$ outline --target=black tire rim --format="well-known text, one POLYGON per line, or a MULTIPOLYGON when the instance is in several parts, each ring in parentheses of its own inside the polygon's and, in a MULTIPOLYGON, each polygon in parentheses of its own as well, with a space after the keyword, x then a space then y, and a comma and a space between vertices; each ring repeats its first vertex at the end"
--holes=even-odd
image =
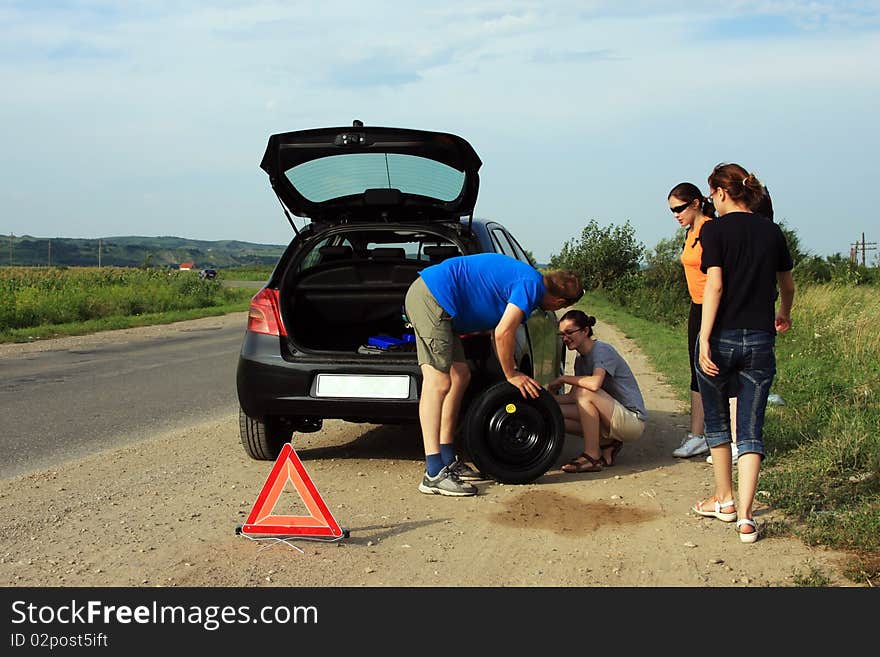
POLYGON ((485 439, 488 449, 498 461, 516 469, 527 470, 544 458, 552 448, 553 441, 546 438, 553 432, 553 420, 540 406, 531 404, 521 399, 509 401, 497 409, 488 420, 485 439))

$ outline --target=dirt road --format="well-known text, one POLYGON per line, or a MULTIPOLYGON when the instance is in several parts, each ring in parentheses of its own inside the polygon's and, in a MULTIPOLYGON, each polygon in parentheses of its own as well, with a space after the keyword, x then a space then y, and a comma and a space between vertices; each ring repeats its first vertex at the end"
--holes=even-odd
MULTIPOLYGON (((350 530, 350 537, 334 544, 296 541, 303 554, 286 545, 254 542, 233 532, 247 516, 271 468, 271 463, 250 461, 239 444, 236 410, 206 423, 2 482, 0 497, 0 585, 9 586, 606 586, 676 587, 787 586, 816 568, 837 586, 853 585, 841 575, 844 553, 807 547, 796 539, 769 536, 750 546, 739 543, 731 524, 694 516, 688 509, 695 499, 711 491, 711 467, 700 458, 684 461, 670 457, 688 423, 684 409, 632 342, 607 325, 599 324, 596 336, 615 344, 627 358, 641 384, 650 415, 648 429, 638 445, 621 450, 617 465, 600 473, 572 475, 553 470, 531 485, 480 484, 480 496, 460 499, 425 496, 416 490, 423 468, 419 436, 413 427, 376 427, 326 421, 324 432, 295 436, 296 450, 338 523, 350 530)), ((79 347, 92 341, 152 339, 175 326, 134 329, 25 345, 0 345, 0 362, 23 351, 79 347)), ((305 508, 292 490, 279 503, 286 513, 298 514, 305 508)), ((243 314, 184 323, 201 326, 243 321, 243 314)), ((755 512, 761 522, 782 517, 764 503, 755 512)), ((561 463, 580 451, 580 440, 570 436, 561 463)))

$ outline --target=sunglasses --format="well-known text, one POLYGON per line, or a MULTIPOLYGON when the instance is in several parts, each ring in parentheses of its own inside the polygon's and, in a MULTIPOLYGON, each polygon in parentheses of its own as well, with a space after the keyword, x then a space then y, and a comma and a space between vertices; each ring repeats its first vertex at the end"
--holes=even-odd
POLYGON ((558 332, 557 335, 560 338, 571 337, 575 334, 586 329, 584 328, 580 328, 578 329, 574 329, 562 332, 558 332))
POLYGON ((690 206, 692 202, 688 202, 677 206, 671 207, 670 209, 672 213, 677 214, 682 212, 690 206))

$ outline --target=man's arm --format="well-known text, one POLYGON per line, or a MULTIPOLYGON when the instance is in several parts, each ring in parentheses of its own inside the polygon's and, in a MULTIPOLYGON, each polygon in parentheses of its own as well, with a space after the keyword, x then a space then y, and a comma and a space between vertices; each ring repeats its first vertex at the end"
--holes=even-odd
POLYGON ((515 349, 516 331, 525 318, 523 311, 514 304, 508 303, 499 323, 495 328, 493 334, 497 357, 505 377, 509 383, 519 388, 524 397, 538 397, 541 387, 534 379, 516 370, 515 349))

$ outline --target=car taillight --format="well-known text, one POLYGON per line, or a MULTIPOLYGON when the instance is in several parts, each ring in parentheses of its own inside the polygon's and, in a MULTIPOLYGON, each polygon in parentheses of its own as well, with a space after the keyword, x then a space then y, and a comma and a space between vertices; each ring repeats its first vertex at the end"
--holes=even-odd
POLYGON ((286 328, 280 318, 278 290, 264 288, 252 298, 249 310, 247 330, 258 333, 277 336, 287 336, 286 328))

